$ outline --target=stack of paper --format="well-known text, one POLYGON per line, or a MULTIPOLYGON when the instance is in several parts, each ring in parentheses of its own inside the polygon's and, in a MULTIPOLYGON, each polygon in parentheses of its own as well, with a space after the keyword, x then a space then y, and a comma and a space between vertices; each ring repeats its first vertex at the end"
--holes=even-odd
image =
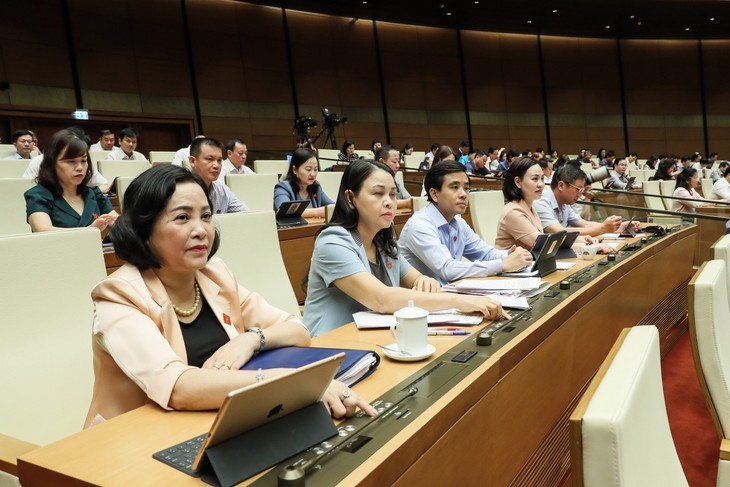
MULTIPOLYGON (((479 313, 463 313, 454 308, 443 310, 430 312, 427 319, 429 325, 452 324, 468 326, 480 324, 483 320, 483 316, 479 313)), ((358 329, 381 328, 389 328, 396 321, 393 314, 382 314, 374 312, 365 311, 353 313, 353 318, 358 329)))
POLYGON ((466 279, 455 285, 448 284, 442 287, 442 291, 468 294, 483 295, 499 302, 503 307, 513 309, 524 310, 530 308, 527 299, 530 292, 540 288, 541 282, 540 277, 526 278, 504 279, 491 279, 487 280, 479 279, 466 279))

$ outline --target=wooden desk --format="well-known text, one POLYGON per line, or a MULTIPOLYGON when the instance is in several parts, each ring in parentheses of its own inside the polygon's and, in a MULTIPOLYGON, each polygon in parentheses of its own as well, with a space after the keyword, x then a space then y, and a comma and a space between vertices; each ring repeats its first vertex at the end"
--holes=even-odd
MULTIPOLYGON (((697 218, 696 222, 698 226, 698 235, 695 253, 695 265, 700 266, 703 262, 714 259, 714 253, 711 247, 717 240, 726 233, 726 221, 697 218)), ((697 213, 702 215, 720 216, 730 220, 730 205, 719 205, 717 206, 705 207, 697 208, 697 213)))
MULTIPOLYGON (((687 283, 692 274, 692 255, 698 229, 693 226, 674 232, 636 252, 577 291, 494 354, 349 475, 340 485, 404 486, 423 485, 525 485, 555 486, 563 484, 569 471, 568 416, 622 329, 637 324, 657 324, 665 351, 686 319, 687 305, 687 283)), ((200 480, 192 478, 151 458, 152 453, 208 430, 214 416, 213 412, 165 412, 155 405, 146 405, 112 420, 22 456, 17 462, 23 487, 86 485, 124 486, 133 485, 203 485, 200 480)), ((354 388, 364 397, 373 400, 424 366, 424 362, 405 364, 384 359, 378 371, 354 388)), ((314 340, 314 344, 364 348, 389 340, 388 330, 357 331, 349 324, 314 340)), ((467 337, 428 337, 440 354, 467 337)), ((565 278, 566 271, 558 271, 547 279, 553 282, 565 278)), ((597 261, 580 261, 571 271, 579 270, 597 261)))

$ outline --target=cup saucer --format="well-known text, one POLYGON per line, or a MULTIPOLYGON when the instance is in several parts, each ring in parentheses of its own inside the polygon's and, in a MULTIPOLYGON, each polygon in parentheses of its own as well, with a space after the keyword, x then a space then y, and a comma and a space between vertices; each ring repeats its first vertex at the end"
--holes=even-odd
POLYGON ((422 360, 431 356, 436 351, 436 347, 431 344, 427 344, 425 349, 422 353, 411 355, 407 355, 399 351, 398 343, 393 343, 383 349, 383 353, 389 358, 399 361, 405 361, 405 362, 422 360))

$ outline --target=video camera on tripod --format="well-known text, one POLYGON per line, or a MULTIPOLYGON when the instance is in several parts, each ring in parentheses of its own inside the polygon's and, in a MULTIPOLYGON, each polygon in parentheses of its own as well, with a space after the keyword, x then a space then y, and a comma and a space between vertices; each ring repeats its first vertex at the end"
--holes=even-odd
POLYGON ((310 137, 311 129, 317 127, 317 122, 310 117, 306 116, 300 116, 294 120, 294 128, 297 133, 297 146, 302 147, 307 146, 313 149, 314 144, 326 129, 327 133, 323 147, 329 142, 332 149, 338 149, 334 132, 336 127, 343 123, 347 123, 347 117, 341 117, 335 113, 330 113, 328 108, 323 108, 322 113, 324 120, 323 126, 316 136, 310 137))

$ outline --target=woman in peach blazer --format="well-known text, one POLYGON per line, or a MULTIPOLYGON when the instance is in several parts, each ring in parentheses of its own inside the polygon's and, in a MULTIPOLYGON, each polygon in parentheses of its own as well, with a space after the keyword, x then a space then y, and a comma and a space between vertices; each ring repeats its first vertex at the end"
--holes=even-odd
MULTIPOLYGON (((125 194, 125 209, 110 235, 118 255, 128 263, 99 284, 92 292, 95 308, 93 343, 95 386, 86 426, 111 418, 151 401, 166 409, 202 410, 219 408, 228 392, 282 373, 283 369, 245 371, 237 370, 259 351, 291 345, 309 345, 309 334, 299 319, 266 303, 262 297, 239 286, 232 273, 219 258, 211 258, 217 249, 219 238, 213 223, 210 203, 205 185, 197 175, 176 166, 157 166, 146 171, 131 183, 125 194)), ((335 417, 354 414, 357 406, 374 416, 375 410, 340 382, 332 381, 323 401, 335 417)))

